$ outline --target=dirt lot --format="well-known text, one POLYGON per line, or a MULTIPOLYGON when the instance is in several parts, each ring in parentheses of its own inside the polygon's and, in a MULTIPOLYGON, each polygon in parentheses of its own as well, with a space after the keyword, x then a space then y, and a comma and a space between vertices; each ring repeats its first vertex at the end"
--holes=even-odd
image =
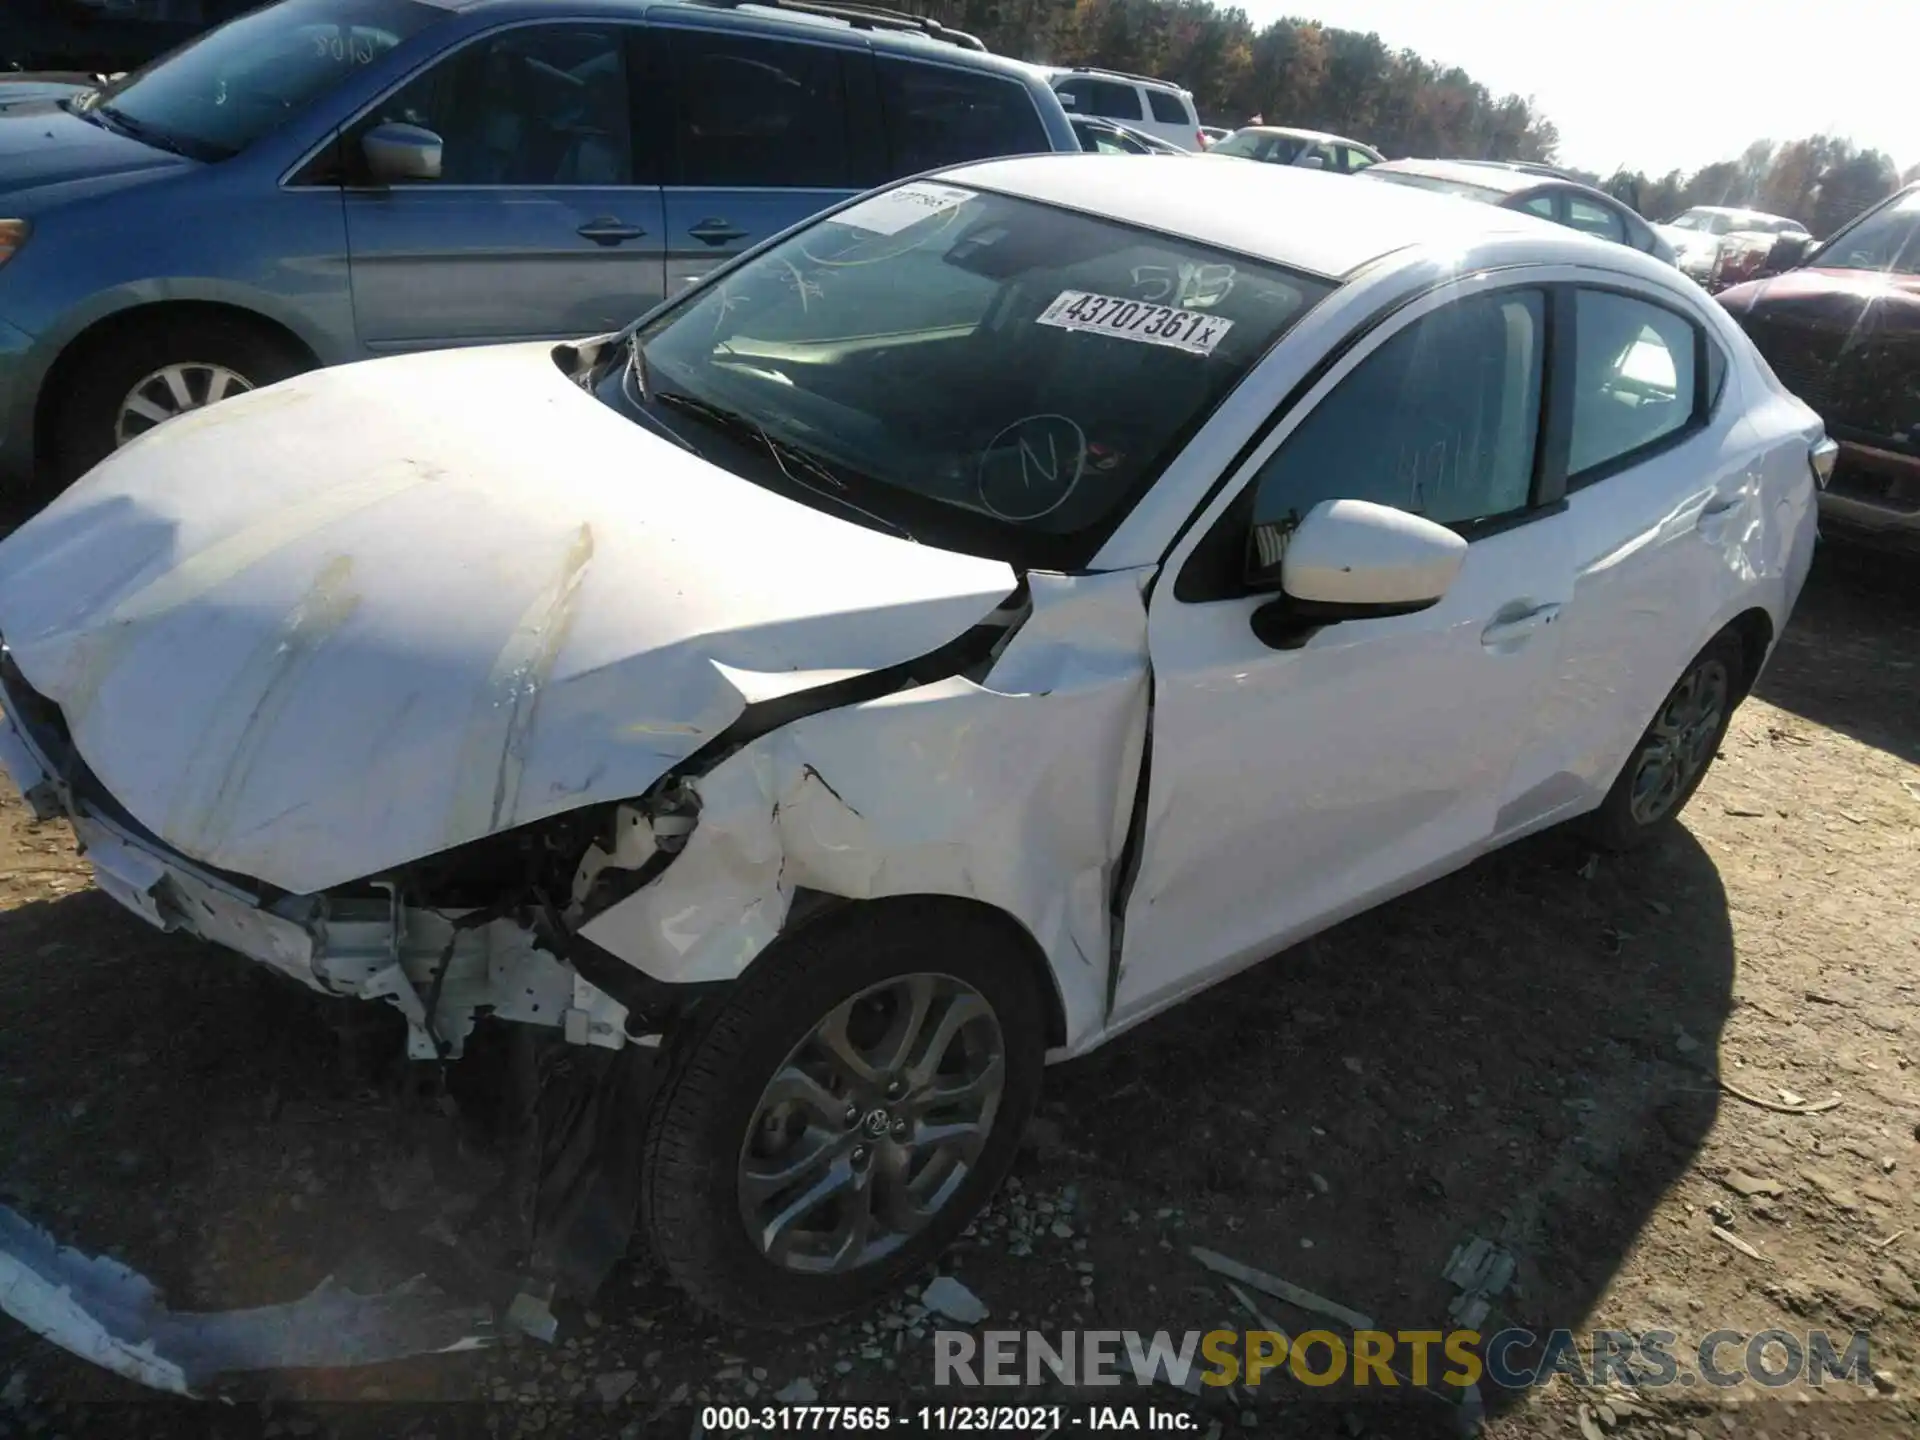
MULTIPOLYGON (((1886 1396, 1841 1385, 1848 1399, 1670 1389, 1582 1416, 1573 1391, 1485 1392, 1490 1435, 1893 1436, 1920 1432, 1920 791, 1920 589, 1898 568, 1826 553, 1758 696, 1744 708, 1682 831, 1657 852, 1617 862, 1551 834, 1484 861, 1251 972, 1086 1060, 1056 1070, 1015 1185, 948 1266, 992 1307, 996 1327, 1180 1329, 1252 1324, 1186 1252, 1203 1243, 1406 1330, 1446 1325, 1448 1253, 1478 1234, 1518 1256, 1518 1280, 1483 1327, 1673 1329, 1686 1347, 1711 1330, 1867 1330, 1886 1396), (1762 1102, 1840 1100, 1819 1114, 1777 1114, 1716 1085, 1715 1074, 1762 1102)), ((372 1087, 344 1060, 318 1004, 218 954, 151 933, 92 890, 63 827, 32 825, 13 802, 0 804, 0 1198, 88 1251, 121 1257, 161 1285, 176 1308, 212 1308, 292 1299, 330 1273, 350 1283, 392 1279, 456 1230, 495 1159, 461 1118, 372 1087)), ((564 1311, 561 1340, 359 1370, 258 1376, 224 1386, 227 1407, 152 1400, 0 1321, 0 1434, 687 1434, 689 1399, 766 1400, 803 1376, 824 1401, 852 1403, 930 1394, 931 1342, 917 1306, 814 1335, 778 1339, 714 1332, 635 1259, 588 1312, 564 1311)), ((1258 1395, 1154 1391, 1157 1400, 1230 1434, 1455 1433, 1458 1416, 1428 1396, 1389 1407, 1271 1380, 1258 1395)), ((1275 1300, 1267 1311, 1296 1332, 1310 1320, 1275 1300)))

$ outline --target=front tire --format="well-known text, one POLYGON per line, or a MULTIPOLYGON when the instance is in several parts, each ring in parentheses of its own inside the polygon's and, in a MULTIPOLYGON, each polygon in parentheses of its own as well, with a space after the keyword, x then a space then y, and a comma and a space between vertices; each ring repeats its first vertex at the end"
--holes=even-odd
POLYGON ((55 483, 65 488, 118 448, 171 418, 280 381, 311 367, 311 362, 286 342, 242 321, 213 317, 162 317, 96 341, 72 363, 70 388, 54 424, 52 466, 55 483))
POLYGON ((648 1121, 640 1222, 655 1257, 698 1305, 724 1321, 759 1329, 827 1321, 873 1303, 938 1255, 979 1211, 1006 1175, 1038 1095, 1046 1043, 1044 1000, 1029 961, 993 920, 936 901, 905 900, 868 905, 800 931, 743 980, 675 1062, 648 1121))
POLYGON ((1669 692, 1599 808, 1586 817, 1583 828, 1587 838, 1599 848, 1620 853, 1651 844, 1667 831, 1704 779, 1723 740, 1734 711, 1744 694, 1745 652, 1739 636, 1725 630, 1697 654, 1669 692))

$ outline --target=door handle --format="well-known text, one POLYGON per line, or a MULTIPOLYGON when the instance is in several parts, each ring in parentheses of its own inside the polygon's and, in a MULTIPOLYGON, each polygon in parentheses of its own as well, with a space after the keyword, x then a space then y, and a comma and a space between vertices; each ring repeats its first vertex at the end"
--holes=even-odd
POLYGON ((625 241, 643 237, 647 233, 643 227, 627 224, 616 217, 607 216, 594 219, 578 227, 577 234, 584 238, 604 246, 616 245, 625 241))
POLYGON ((747 232, 733 226, 724 218, 707 218, 688 229, 689 235, 711 245, 719 245, 743 238, 747 232))
POLYGON ((1562 607, 1558 604, 1546 604, 1517 611, 1512 607, 1502 607, 1480 636, 1483 647, 1492 649, 1514 645, 1527 639, 1537 630, 1553 622, 1562 607))

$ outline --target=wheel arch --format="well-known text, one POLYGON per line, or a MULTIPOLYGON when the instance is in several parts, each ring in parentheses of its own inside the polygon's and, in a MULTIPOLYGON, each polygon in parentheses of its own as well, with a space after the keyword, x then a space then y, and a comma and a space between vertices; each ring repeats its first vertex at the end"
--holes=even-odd
POLYGON ((1066 1007, 1057 976, 1040 942, 1015 914, 982 899, 935 892, 911 892, 858 900, 822 892, 797 891, 785 928, 742 970, 740 979, 786 962, 793 938, 802 934, 815 941, 857 922, 927 928, 977 925, 996 932, 1032 973, 1046 1008, 1045 1027, 1048 1048, 1059 1048, 1067 1043, 1066 1007))
POLYGON ((323 362, 312 344, 290 326, 255 309, 225 301, 201 299, 161 299, 125 306, 93 320, 66 342, 42 379, 34 406, 34 453, 41 458, 50 457, 62 407, 71 389, 71 378, 88 358, 132 331, 160 323, 198 321, 246 328, 315 367, 323 362))
POLYGON ((1775 626, 1771 615, 1762 607, 1753 607, 1735 616, 1719 633, 1733 633, 1740 639, 1743 655, 1743 664, 1738 697, 1743 700, 1749 695, 1771 651, 1775 638, 1775 626))

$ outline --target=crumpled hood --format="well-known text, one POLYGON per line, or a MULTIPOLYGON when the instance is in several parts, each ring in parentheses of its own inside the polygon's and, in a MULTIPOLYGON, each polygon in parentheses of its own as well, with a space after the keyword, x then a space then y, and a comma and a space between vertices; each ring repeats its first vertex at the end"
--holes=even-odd
POLYGON ((124 184, 128 178, 169 173, 192 167, 195 163, 103 128, 71 114, 55 104, 0 107, 0 196, 20 194, 38 189, 118 178, 124 184))
POLYGON ((749 701, 923 655, 980 622, 1017 583, 1006 565, 913 544, 800 505, 708 464, 618 415, 569 381, 537 343, 376 361, 310 374, 169 423, 116 454, 0 545, 0 632, 30 684, 61 706, 81 756, 116 799, 147 828, 201 862, 307 894, 579 805, 634 796, 738 716, 749 701))
POLYGON ((1871 312, 1881 335, 1920 335, 1920 276, 1866 270, 1803 268, 1728 288, 1716 297, 1734 316, 1775 319, 1812 328, 1852 330, 1871 312))

